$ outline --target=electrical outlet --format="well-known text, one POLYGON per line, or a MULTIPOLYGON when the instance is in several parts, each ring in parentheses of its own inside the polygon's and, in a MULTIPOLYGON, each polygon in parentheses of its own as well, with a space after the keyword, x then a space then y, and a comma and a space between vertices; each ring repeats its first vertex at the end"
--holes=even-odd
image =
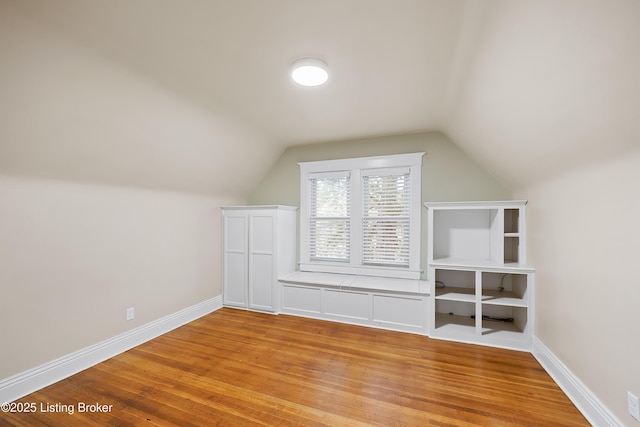
POLYGON ((134 307, 131 307, 126 310, 126 320, 128 321, 134 319, 134 307))
POLYGON ((640 405, 638 397, 633 394, 629 391, 627 392, 628 402, 628 410, 632 417, 639 421, 640 421, 640 405))

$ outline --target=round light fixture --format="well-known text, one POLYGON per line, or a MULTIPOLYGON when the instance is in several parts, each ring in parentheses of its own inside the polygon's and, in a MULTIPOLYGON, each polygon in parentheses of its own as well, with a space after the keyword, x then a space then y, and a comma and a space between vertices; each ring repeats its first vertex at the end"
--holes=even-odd
POLYGON ((305 86, 316 86, 324 84, 328 79, 328 67, 326 63, 318 59, 312 58, 303 58, 296 61, 293 65, 291 76, 296 83, 305 86))

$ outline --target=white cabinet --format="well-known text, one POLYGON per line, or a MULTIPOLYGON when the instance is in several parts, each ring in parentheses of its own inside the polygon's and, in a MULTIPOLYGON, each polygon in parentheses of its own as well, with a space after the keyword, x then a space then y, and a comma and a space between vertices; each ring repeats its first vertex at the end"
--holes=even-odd
POLYGON ((278 276, 295 271, 296 255, 296 208, 287 206, 240 206, 238 207, 223 207, 223 303, 227 306, 279 313, 278 276))
POLYGON ((288 314, 347 323, 426 335, 428 331, 428 298, 429 288, 427 282, 416 279, 407 279, 310 272, 296 272, 280 278, 282 293, 282 312, 288 314))
POLYGON ((430 312, 432 317, 430 323, 430 337, 530 351, 533 327, 535 271, 526 262, 526 235, 525 212, 526 201, 504 201, 500 202, 438 202, 424 203, 428 210, 428 280, 431 284, 430 312))

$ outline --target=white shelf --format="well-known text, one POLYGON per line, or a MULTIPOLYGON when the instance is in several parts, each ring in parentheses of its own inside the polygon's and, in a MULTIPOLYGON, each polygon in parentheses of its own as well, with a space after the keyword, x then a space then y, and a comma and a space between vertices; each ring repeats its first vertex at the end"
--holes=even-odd
POLYGON ((431 334, 432 338, 449 340, 467 343, 486 345, 517 350, 529 350, 531 343, 531 339, 529 335, 524 333, 513 323, 509 323, 483 320, 480 336, 477 332, 475 319, 468 316, 461 316, 438 313, 435 317, 434 327, 431 334))
POLYGON ((500 347, 519 350, 530 350, 531 342, 531 336, 517 328, 515 324, 511 323, 494 322, 490 321, 484 321, 483 323, 481 340, 477 342, 480 343, 500 347))
POLYGON ((483 293, 481 299, 483 304, 491 305, 495 305, 517 307, 528 307, 528 304, 523 299, 512 292, 504 292, 487 290, 483 290, 483 293))
MULTIPOLYGON (((516 307, 528 307, 526 301, 512 292, 504 292, 488 290, 483 290, 481 301, 483 304, 492 305, 516 307)), ((436 293, 435 297, 437 300, 476 303, 476 297, 474 289, 454 287, 447 287, 445 288, 436 288, 436 293)))
POLYGON ((521 330, 512 322, 505 322, 489 320, 482 320, 482 335, 498 334, 509 335, 518 334, 522 334, 522 330, 521 330))
POLYGON ((477 269, 483 269, 487 271, 506 272, 530 272, 535 271, 533 267, 517 262, 511 262, 503 263, 490 260, 464 259, 460 258, 439 258, 434 260, 429 264, 433 267, 459 269, 463 270, 466 269, 472 270, 477 269))
POLYGON ((434 330, 433 332, 440 337, 444 337, 451 336, 458 340, 463 340, 468 341, 473 340, 477 337, 475 331, 475 320, 469 316, 464 316, 441 313, 437 313, 435 316, 434 330))
POLYGON ((443 288, 436 288, 436 299, 440 300, 451 301, 469 302, 474 303, 476 299, 475 290, 471 288, 449 287, 443 288))
POLYGON ((517 209, 527 205, 527 200, 508 200, 506 201, 463 201, 443 202, 439 201, 427 202, 424 203, 425 207, 432 209, 483 209, 494 208, 517 209))

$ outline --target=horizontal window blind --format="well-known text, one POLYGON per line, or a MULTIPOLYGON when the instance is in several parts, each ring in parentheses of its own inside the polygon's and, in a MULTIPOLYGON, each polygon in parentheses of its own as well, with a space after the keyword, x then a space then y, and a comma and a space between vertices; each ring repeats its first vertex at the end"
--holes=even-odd
POLYGON ((310 198, 309 213, 309 232, 310 257, 314 260, 342 261, 347 263, 350 258, 350 185, 349 176, 343 176, 328 175, 309 178, 309 192, 310 198))
POLYGON ((409 172, 404 173, 378 174, 371 174, 363 176, 363 215, 362 219, 363 235, 363 264, 378 265, 400 267, 409 267, 410 249, 410 187, 409 172))

